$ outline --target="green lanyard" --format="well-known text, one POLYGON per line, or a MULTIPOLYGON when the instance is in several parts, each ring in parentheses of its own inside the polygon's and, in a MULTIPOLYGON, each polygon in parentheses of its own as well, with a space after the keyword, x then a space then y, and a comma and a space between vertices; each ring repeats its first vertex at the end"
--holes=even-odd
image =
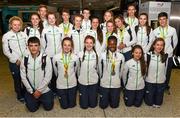
POLYGON ((168 31, 168 27, 163 27, 165 28, 159 27, 160 33, 160 37, 164 39, 167 37, 168 31))
POLYGON ((123 42, 125 29, 123 26, 123 29, 119 29, 120 41, 122 44, 123 42))
POLYGON ((16 35, 18 42, 18 46, 20 50, 21 53, 21 57, 23 57, 23 55, 20 44, 17 32, 16 35))
POLYGON ((69 31, 69 29, 70 23, 67 24, 63 23, 64 34, 67 35, 69 31))
POLYGON ((141 36, 141 46, 142 44, 144 32, 143 31, 143 27, 141 27, 141 34, 140 32, 141 36))
POLYGON ((135 20, 136 19, 132 18, 128 17, 128 23, 131 27, 132 26, 135 20))

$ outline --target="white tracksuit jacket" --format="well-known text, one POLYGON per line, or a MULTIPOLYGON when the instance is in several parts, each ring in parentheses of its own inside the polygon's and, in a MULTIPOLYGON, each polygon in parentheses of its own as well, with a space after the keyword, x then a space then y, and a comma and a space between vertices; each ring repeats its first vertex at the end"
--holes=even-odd
POLYGON ((106 88, 120 88, 121 86, 121 80, 120 80, 122 76, 122 73, 124 64, 124 60, 125 60, 123 55, 120 53, 116 51, 117 52, 111 53, 109 50, 109 56, 111 56, 115 61, 115 75, 111 75, 112 69, 112 62, 109 57, 109 59, 108 60, 106 52, 103 53, 100 59, 99 66, 101 75, 100 82, 100 86, 106 88))
MULTIPOLYGON (((131 32, 132 38, 131 40, 130 35, 128 31, 130 27, 129 26, 125 27, 123 42, 123 44, 127 45, 126 46, 126 47, 120 50, 118 48, 118 51, 122 52, 120 53, 125 53, 132 50, 132 46, 137 42, 135 30, 131 28, 131 32)), ((118 47, 120 43, 121 42, 120 39, 121 35, 120 37, 120 31, 118 28, 117 32, 118 42, 118 47)))
POLYGON ((33 58, 31 54, 27 55, 26 57, 28 58, 27 69, 27 76, 29 80, 29 81, 28 83, 28 81, 26 77, 26 69, 24 65, 24 59, 22 62, 20 68, 20 72, 22 80, 23 83, 26 88, 27 91, 32 94, 33 93, 33 89, 32 89, 33 86, 34 89, 40 91, 41 93, 45 93, 49 91, 50 90, 48 86, 49 83, 52 77, 52 65, 49 57, 47 55, 46 60, 46 65, 44 71, 42 68, 42 57, 46 55, 46 54, 41 53, 35 58, 33 58), (29 82, 30 82, 32 86, 31 88, 30 84, 29 83, 29 82))
MULTIPOLYGON (((165 53, 167 53, 169 57, 172 57, 173 55, 173 51, 177 45, 178 41, 177 33, 175 29, 175 28, 172 27, 168 25, 167 32, 165 31, 166 36, 164 40, 165 40, 165 53)), ((154 34, 156 38, 161 37, 162 39, 161 33, 161 29, 162 31, 161 27, 157 27, 154 31, 154 34)))
POLYGON ((106 23, 106 22, 103 23, 102 24, 101 22, 100 27, 103 32, 107 32, 106 23))
POLYGON ((125 17, 125 21, 132 29, 136 28, 134 27, 137 26, 139 22, 137 18, 132 19, 132 18, 127 17, 126 19, 125 17))
POLYGON ((49 26, 43 29, 42 33, 42 37, 41 42, 42 48, 47 55, 52 58, 54 55, 58 54, 61 50, 61 49, 62 33, 59 28, 60 27, 54 26, 50 26, 49 24, 49 26))
POLYGON ((158 55, 154 53, 150 52, 146 54, 151 56, 148 70, 148 74, 145 80, 146 82, 151 83, 164 83, 166 79, 166 63, 165 65, 166 60, 163 64, 161 61, 161 57, 158 55))
POLYGON ((27 35, 23 32, 19 31, 21 32, 16 33, 11 30, 9 31, 5 34, 3 35, 2 40, 3 52, 8 58, 11 63, 16 63, 17 60, 22 60, 23 56, 25 56, 27 53, 27 39, 28 39, 27 35))
POLYGON ((72 30, 73 26, 71 23, 67 24, 61 23, 59 26, 60 30, 62 33, 62 40, 66 37, 71 37, 72 30), (68 34, 67 32, 67 36, 65 36, 64 29, 64 25, 68 25, 69 29, 68 34))
POLYGON ((74 43, 74 53, 77 54, 82 51, 83 51, 84 45, 84 41, 86 34, 86 32, 82 29, 81 28, 78 32, 73 26, 73 28, 71 36, 74 43))
POLYGON ((98 83, 99 76, 98 76, 99 74, 98 59, 96 61, 96 55, 94 51, 89 51, 91 52, 85 51, 85 54, 84 52, 80 52, 79 55, 80 60, 79 75, 78 82, 83 85, 93 85, 98 83), (84 56, 84 62, 83 59, 83 54, 84 56))
POLYGON ((53 57, 53 66, 55 73, 57 77, 57 79, 56 83, 57 89, 67 89, 75 87, 77 84, 77 80, 76 76, 78 69, 79 59, 77 55, 76 57, 76 55, 72 53, 73 54, 67 54, 65 55, 64 53, 64 60, 68 61, 69 59, 70 61, 69 60, 68 73, 68 78, 65 78, 64 75, 65 74, 64 69, 63 58, 63 54, 61 53, 58 54, 53 57))
POLYGON ((84 31, 89 30, 90 30, 91 26, 91 21, 90 20, 86 21, 83 19, 82 21, 82 25, 81 25, 83 30, 86 30, 84 31))
POLYGON ((141 70, 140 61, 136 61, 132 58, 133 59, 128 60, 125 64, 123 72, 123 81, 126 89, 129 90, 139 90, 144 89, 145 84, 144 79, 144 78, 141 73, 141 70))
POLYGON ((144 53, 147 53, 149 50, 155 38, 152 28, 149 35, 149 39, 147 35, 146 27, 139 27, 138 31, 136 35, 137 35, 137 44, 142 46, 144 53))
POLYGON ((94 37, 95 39, 95 47, 97 52, 100 57, 101 53, 105 51, 105 47, 103 45, 103 41, 101 45, 100 41, 99 43, 97 31, 91 29, 86 31, 86 35, 89 35, 94 37))
POLYGON ((24 29, 24 32, 28 35, 28 39, 31 37, 37 37, 40 41, 41 35, 40 31, 39 33, 39 28, 27 27, 24 29), (29 34, 27 34, 27 33, 29 29, 29 34))

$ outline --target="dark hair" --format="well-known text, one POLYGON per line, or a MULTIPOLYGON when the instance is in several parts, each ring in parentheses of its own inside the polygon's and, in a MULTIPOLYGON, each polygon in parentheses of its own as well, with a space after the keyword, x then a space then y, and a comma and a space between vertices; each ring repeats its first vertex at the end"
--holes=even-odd
MULTIPOLYGON (((117 46, 117 37, 115 36, 109 36, 108 39, 108 44, 111 40, 114 41, 116 44, 117 46)), ((107 45, 106 54, 106 59, 109 60, 109 47, 108 46, 110 45, 107 45)), ((116 54, 115 55, 116 57, 116 54)))
MULTIPOLYGON (((43 28, 43 24, 39 14, 35 12, 31 14, 30 19, 31 19, 33 15, 39 16, 38 17, 40 20, 39 25, 38 23, 40 35, 42 32, 43 28)), ((32 25, 32 24, 31 23, 31 25, 32 25)))
MULTIPOLYGON (((133 3, 130 4, 128 4, 127 9, 132 6, 135 8, 136 11, 136 5, 133 3)), ((135 12, 134 16, 137 16, 137 12, 135 12)), ((129 16, 129 14, 126 15, 129 16)))
POLYGON ((71 52, 71 54, 74 48, 74 44, 72 38, 68 37, 66 37, 62 40, 61 45, 61 46, 63 50, 63 45, 65 41, 70 41, 71 43, 72 48, 71 52))
POLYGON ((28 40, 28 45, 31 43, 38 43, 38 45, 40 45, 40 41, 39 38, 35 37, 30 37, 28 40))
POLYGON ((165 42, 163 38, 156 38, 151 46, 150 51, 152 51, 154 54, 154 46, 158 41, 162 41, 163 43, 163 48, 161 52, 160 51, 161 61, 163 64, 166 60, 166 58, 164 50, 165 46, 165 42))
MULTIPOLYGON (((147 35, 150 34, 151 30, 151 26, 149 26, 148 18, 148 14, 146 13, 142 13, 139 15, 139 19, 141 15, 142 15, 146 16, 147 20, 146 24, 144 25, 146 25, 146 29, 147 35)), ((139 26, 138 24, 138 28, 139 30, 139 26)))
MULTIPOLYGON (((91 39, 93 42, 94 45, 95 43, 95 38, 93 36, 87 35, 85 38, 84 43, 85 43, 87 39, 91 39)), ((95 52, 96 56, 96 66, 98 63, 98 56, 95 48, 95 44, 93 47, 93 51, 95 52)), ((86 47, 84 46, 83 54, 82 63, 84 61, 85 57, 85 55, 86 47)))
POLYGON ((48 7, 46 5, 40 4, 38 8, 38 10, 39 12, 41 8, 44 8, 48 10, 48 7))
POLYGON ((133 51, 134 53, 135 49, 140 49, 142 53, 140 60, 141 72, 141 73, 143 77, 146 73, 146 65, 144 57, 144 53, 142 47, 139 45, 135 45, 132 49, 132 57, 133 55, 133 51))
MULTIPOLYGON (((97 30, 97 41, 98 39, 101 45, 103 42, 103 33, 100 27, 100 25, 98 25, 97 30)), ((97 19, 100 24, 99 18, 97 17, 93 17, 91 20, 91 24, 93 20, 96 19, 97 19)))
MULTIPOLYGON (((121 15, 119 15, 115 17, 114 21, 115 23, 115 19, 118 19, 122 21, 123 25, 125 25, 126 28, 128 25, 125 21, 124 17, 121 15)), ((119 32, 117 31, 118 29, 116 25, 115 26, 115 33, 119 32)))
POLYGON ((81 17, 79 18, 83 19, 83 16, 80 14, 76 14, 75 16, 74 14, 73 21, 73 25, 75 25, 75 22, 74 24, 75 21, 76 16, 77 17, 81 17))
POLYGON ((158 14, 158 20, 160 17, 164 17, 168 18, 168 14, 166 12, 162 12, 158 14))
POLYGON ((69 9, 63 8, 61 12, 61 16, 63 13, 63 12, 68 13, 70 16, 70 12, 69 9))
POLYGON ((90 9, 88 8, 83 8, 82 13, 85 9, 86 10, 90 12, 90 9))

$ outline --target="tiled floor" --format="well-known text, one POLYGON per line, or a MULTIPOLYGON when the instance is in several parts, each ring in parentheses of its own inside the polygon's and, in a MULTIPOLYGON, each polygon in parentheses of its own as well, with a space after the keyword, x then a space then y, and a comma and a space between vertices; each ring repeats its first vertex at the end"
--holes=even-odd
MULTIPOLYGON (((21 116, 22 118, 23 116, 30 117, 37 117, 35 116, 42 117, 50 117, 48 116, 54 117, 58 116, 65 117, 73 117, 71 116, 78 117, 129 117, 165 117, 163 116, 170 117, 180 117, 180 70, 176 69, 174 69, 172 73, 171 86, 171 95, 169 95, 165 94, 164 101, 163 105, 159 108, 154 108, 147 106, 143 103, 143 105, 139 108, 131 107, 127 107, 125 106, 122 98, 122 94, 121 93, 120 107, 116 109, 108 108, 104 111, 98 107, 84 110, 79 107, 79 104, 75 108, 69 109, 64 110, 59 107, 59 103, 57 98, 56 97, 55 102, 53 110, 48 112, 43 110, 42 106, 37 112, 33 113, 28 112, 25 106, 21 103, 17 101, 16 102, 13 86, 13 82, 8 68, 8 64, 6 58, 3 56, 1 48, 0 50, 0 116, 3 117, 9 116, 8 117, 14 116, 17 117, 21 116)), ((77 104, 78 104, 78 100, 77 99, 77 104)))

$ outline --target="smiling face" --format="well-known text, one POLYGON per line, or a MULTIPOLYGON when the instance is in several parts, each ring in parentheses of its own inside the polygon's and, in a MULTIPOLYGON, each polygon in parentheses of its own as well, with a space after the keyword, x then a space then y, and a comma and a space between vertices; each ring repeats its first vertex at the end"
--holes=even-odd
POLYGON ((116 27, 121 28, 123 25, 123 23, 121 19, 117 18, 116 17, 115 22, 116 27))
POLYGON ((49 14, 48 17, 48 21, 49 25, 50 25, 54 26, 56 22, 56 18, 54 14, 49 14))
POLYGON ((134 17, 135 15, 136 10, 135 6, 130 6, 129 5, 128 10, 127 12, 129 17, 134 17))
POLYGON ((132 54, 134 59, 136 60, 140 60, 140 59, 142 55, 142 50, 139 48, 134 49, 134 52, 132 54))
POLYGON ((10 25, 11 29, 15 32, 19 32, 21 28, 21 22, 18 20, 13 20, 11 24, 10 25))
POLYGON ((140 27, 141 26, 145 26, 147 22, 147 20, 148 20, 146 15, 140 15, 139 20, 140 27))
POLYGON ((31 22, 33 26, 34 27, 38 27, 40 20, 39 16, 34 14, 34 15, 31 16, 31 22))
POLYGON ((112 33, 114 30, 114 24, 111 22, 107 22, 106 26, 107 28, 107 32, 112 33))
POLYGON ((106 22, 112 19, 112 16, 110 12, 106 11, 104 15, 104 18, 105 22, 106 22))
POLYGON ((97 29, 97 28, 99 25, 99 20, 96 18, 94 18, 93 20, 92 18, 91 27, 92 25, 92 29, 97 29))
POLYGON ((158 41, 152 46, 154 47, 154 51, 159 54, 163 49, 164 47, 164 42, 162 41, 158 41))
POLYGON ((110 39, 109 41, 108 39, 108 48, 111 52, 115 52, 117 48, 117 43, 114 39, 110 39))
POLYGON ((167 17, 163 16, 159 18, 159 23, 161 27, 166 27, 168 22, 168 21, 167 17))
POLYGON ((94 44, 93 39, 89 38, 88 38, 86 39, 85 40, 85 47, 87 51, 89 51, 93 50, 94 44))
POLYGON ((72 51, 72 46, 71 41, 67 40, 66 39, 63 43, 63 51, 64 53, 68 53, 72 51))
POLYGON ((82 23, 82 18, 78 16, 76 16, 74 20, 74 24, 76 28, 80 28, 82 23))
POLYGON ((63 11, 62 16, 64 22, 69 22, 70 15, 68 14, 70 13, 64 12, 63 11))
POLYGON ((47 11, 48 10, 44 7, 41 7, 38 12, 38 13, 43 21, 43 19, 46 19, 47 11))
POLYGON ((85 19, 89 19, 90 15, 90 11, 88 10, 83 10, 83 14, 82 14, 84 18, 85 19))
POLYGON ((31 55, 35 56, 38 55, 39 51, 40 51, 40 47, 39 43, 34 43, 30 42, 28 45, 28 48, 31 54, 31 55))

